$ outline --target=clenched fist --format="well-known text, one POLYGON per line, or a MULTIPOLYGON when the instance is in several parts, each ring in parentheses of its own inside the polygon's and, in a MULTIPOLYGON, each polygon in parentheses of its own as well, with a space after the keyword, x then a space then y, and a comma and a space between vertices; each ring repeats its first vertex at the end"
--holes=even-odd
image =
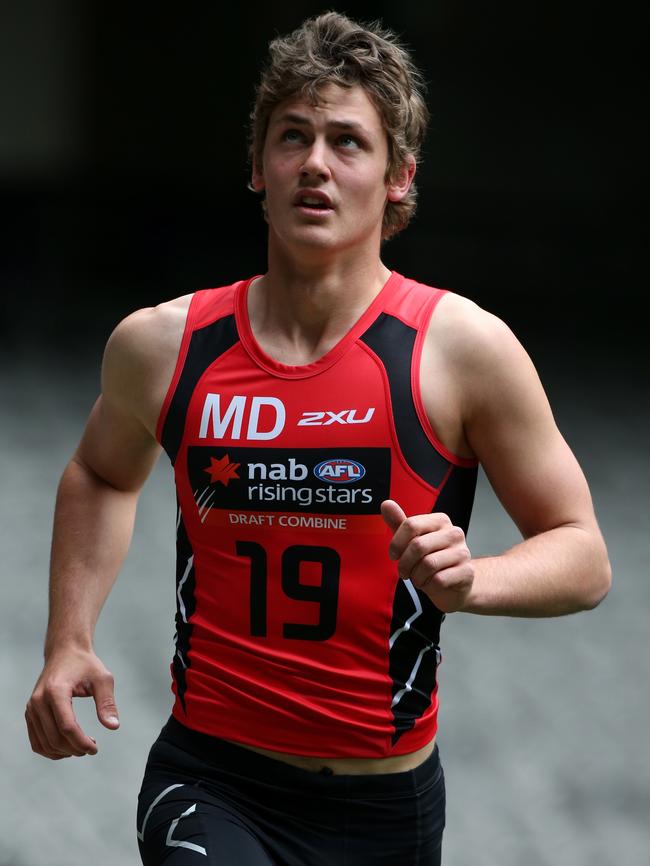
POLYGON ((385 500, 381 506, 381 512, 385 521, 394 534, 389 547, 390 558, 397 561, 399 576, 403 579, 410 579, 414 586, 426 593, 439 610, 449 613, 461 609, 470 593, 474 578, 474 570, 470 552, 466 544, 464 531, 453 524, 445 513, 435 513, 407 516, 399 505, 393 500, 385 500))

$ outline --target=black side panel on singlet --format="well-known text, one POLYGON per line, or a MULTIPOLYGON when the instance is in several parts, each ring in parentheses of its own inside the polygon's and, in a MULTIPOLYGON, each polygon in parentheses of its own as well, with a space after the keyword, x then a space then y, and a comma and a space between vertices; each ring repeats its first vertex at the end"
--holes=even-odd
MULTIPOLYGON (((161 435, 161 443, 174 465, 183 435, 187 410, 194 390, 202 375, 214 361, 238 341, 234 315, 229 315, 193 332, 183 367, 166 416, 161 435)), ((172 664, 174 678, 180 703, 185 710, 186 672, 190 664, 189 652, 192 630, 191 617, 196 607, 194 555, 182 517, 179 503, 177 503, 176 618, 175 651, 172 664)))
POLYGON ((454 525, 460 526, 467 534, 473 505, 478 472, 478 466, 468 467, 453 466, 452 470, 439 494, 435 507, 435 511, 447 514, 454 525))
POLYGON ((401 450, 408 464, 422 479, 436 489, 440 486, 449 468, 449 462, 436 451, 427 438, 421 426, 411 392, 411 365, 417 330, 384 312, 360 338, 381 360, 388 376, 394 422, 401 450))
POLYGON ((405 731, 409 731, 431 704, 432 693, 436 685, 436 673, 440 658, 439 639, 441 623, 445 616, 433 603, 425 593, 415 588, 411 581, 399 580, 393 604, 393 616, 391 626, 391 646, 389 652, 389 671, 392 681, 392 708, 395 730, 392 739, 394 745, 405 731))
MULTIPOLYGON (((452 522, 467 531, 477 477, 477 467, 457 467, 439 453, 426 436, 418 417, 411 389, 411 369, 417 330, 384 312, 361 338, 382 361, 389 381, 393 416, 399 444, 406 461, 419 476, 434 488, 439 489, 443 485, 434 507, 448 515, 452 522)), ((414 725, 431 704, 431 696, 436 684, 436 672, 440 657, 439 642, 440 628, 444 615, 424 593, 414 587, 410 582, 399 581, 394 599, 389 656, 389 670, 392 681, 392 708, 395 727, 393 744, 414 725)))
POLYGON ((189 654, 190 642, 193 627, 190 621, 196 607, 194 555, 182 517, 179 504, 177 504, 177 537, 176 546, 177 550, 176 571, 176 620, 175 651, 172 664, 174 677, 180 703, 185 711, 186 671, 190 664, 189 654))
POLYGON ((477 466, 464 467, 453 464, 441 455, 433 446, 422 429, 416 410, 411 391, 411 371, 413 350, 417 331, 384 312, 364 334, 361 339, 374 351, 384 365, 389 381, 393 414, 400 447, 407 462, 417 474, 434 488, 439 488, 443 482, 434 510, 446 513, 454 525, 461 526, 467 533, 473 502, 478 470, 477 466))
POLYGON ((236 343, 239 338, 236 327, 234 314, 220 319, 195 331, 192 335, 181 375, 177 384, 164 424, 161 436, 162 444, 173 465, 182 439, 187 410, 193 393, 199 380, 208 367, 219 357, 236 343))

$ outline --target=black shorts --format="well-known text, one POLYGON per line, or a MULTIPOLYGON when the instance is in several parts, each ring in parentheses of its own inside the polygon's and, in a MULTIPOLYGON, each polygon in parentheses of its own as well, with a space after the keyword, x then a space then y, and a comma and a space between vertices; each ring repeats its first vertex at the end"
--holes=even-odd
POLYGON ((437 747, 429 758, 413 770, 391 774, 347 775, 308 771, 225 741, 189 730, 172 718, 165 726, 150 752, 138 803, 137 828, 140 852, 144 866, 349 866, 439 866, 445 815, 445 787, 437 747))

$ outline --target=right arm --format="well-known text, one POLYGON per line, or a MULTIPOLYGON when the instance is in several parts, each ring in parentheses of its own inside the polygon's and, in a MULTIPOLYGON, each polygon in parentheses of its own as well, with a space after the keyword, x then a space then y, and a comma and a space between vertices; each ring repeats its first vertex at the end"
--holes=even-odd
POLYGON ((33 751, 53 759, 97 753, 96 742, 81 730, 72 708, 72 697, 93 696, 100 722, 111 730, 119 726, 111 675, 93 651, 93 635, 98 616, 119 571, 130 544, 139 493, 161 450, 155 439, 155 425, 177 353, 187 304, 175 303, 137 312, 120 324, 107 344, 102 369, 102 392, 89 417, 81 442, 64 472, 59 485, 55 511, 50 574, 49 616, 45 645, 45 665, 26 708, 27 729, 33 751))

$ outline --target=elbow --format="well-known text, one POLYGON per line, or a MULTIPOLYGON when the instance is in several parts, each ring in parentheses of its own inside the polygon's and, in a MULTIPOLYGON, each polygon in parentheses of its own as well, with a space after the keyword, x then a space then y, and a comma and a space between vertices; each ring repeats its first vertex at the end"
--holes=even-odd
POLYGON ((609 559, 605 551, 603 561, 598 568, 594 570, 594 575, 589 587, 589 592, 586 594, 584 608, 586 610, 593 610, 603 601, 610 591, 612 583, 612 571, 609 559))

